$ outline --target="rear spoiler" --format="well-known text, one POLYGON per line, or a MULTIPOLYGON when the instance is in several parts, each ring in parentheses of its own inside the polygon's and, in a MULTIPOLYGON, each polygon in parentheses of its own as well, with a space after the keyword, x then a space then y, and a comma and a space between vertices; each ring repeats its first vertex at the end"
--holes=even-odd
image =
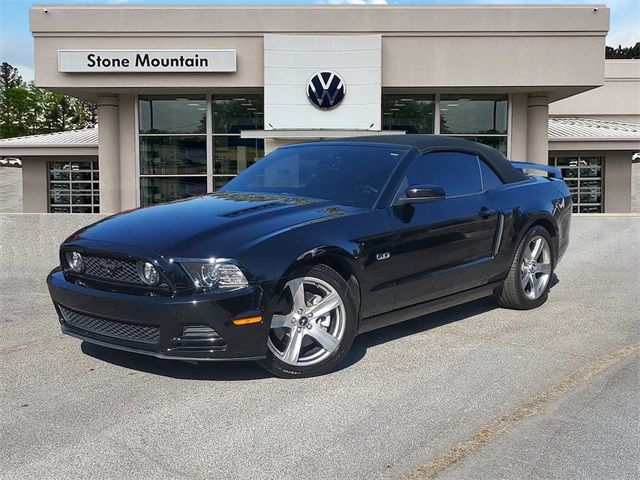
POLYGON ((549 173, 549 177, 553 178, 562 179, 562 173, 560 169, 556 167, 547 165, 532 163, 511 161, 510 163, 517 169, 522 170, 526 169, 529 170, 535 170, 549 173))

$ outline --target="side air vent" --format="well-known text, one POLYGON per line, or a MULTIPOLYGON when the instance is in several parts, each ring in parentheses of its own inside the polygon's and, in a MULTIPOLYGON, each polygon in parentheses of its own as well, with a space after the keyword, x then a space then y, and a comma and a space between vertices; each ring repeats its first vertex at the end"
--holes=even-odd
POLYGON ((192 326, 184 326, 181 336, 171 339, 170 351, 190 351, 188 352, 219 350, 226 348, 226 343, 216 331, 210 327, 203 325, 194 325, 192 326))

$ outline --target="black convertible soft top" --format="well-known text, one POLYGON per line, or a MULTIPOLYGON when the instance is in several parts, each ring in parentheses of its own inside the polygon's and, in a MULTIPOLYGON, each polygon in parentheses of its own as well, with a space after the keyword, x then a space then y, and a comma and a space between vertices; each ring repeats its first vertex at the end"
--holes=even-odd
POLYGON ((457 137, 451 137, 438 135, 414 134, 399 134, 397 135, 377 135, 354 137, 342 139, 339 141, 352 142, 358 142, 381 143, 393 145, 404 145, 416 147, 421 151, 448 149, 471 151, 478 153, 492 168, 501 179, 506 183, 512 183, 522 181, 528 178, 523 172, 517 169, 498 151, 488 146, 457 137))

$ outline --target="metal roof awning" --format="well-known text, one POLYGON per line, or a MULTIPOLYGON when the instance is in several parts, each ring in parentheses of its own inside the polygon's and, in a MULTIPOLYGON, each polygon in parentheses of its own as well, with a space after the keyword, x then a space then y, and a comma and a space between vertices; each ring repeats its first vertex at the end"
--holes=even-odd
POLYGON ((31 156, 98 156, 98 127, 86 129, 10 138, 0 140, 0 155, 7 156, 16 156, 20 157, 31 156))
POLYGON ((382 131, 360 130, 321 130, 317 129, 301 130, 290 129, 292 130, 241 130, 241 138, 248 139, 263 139, 308 141, 317 140, 346 138, 350 137, 374 135, 397 135, 407 133, 404 131, 392 131, 388 130, 382 131))
POLYGON ((595 151, 608 150, 636 151, 640 150, 640 125, 634 124, 586 118, 570 117, 550 117, 549 122, 549 150, 591 150, 595 151))

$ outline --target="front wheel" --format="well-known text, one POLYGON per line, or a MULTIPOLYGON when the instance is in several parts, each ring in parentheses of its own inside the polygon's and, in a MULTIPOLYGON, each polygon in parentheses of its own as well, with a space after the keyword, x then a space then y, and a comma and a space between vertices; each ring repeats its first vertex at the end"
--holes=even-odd
POLYGON ((268 348, 267 358, 261 362, 262 366, 270 372, 280 377, 286 378, 307 377, 325 374, 334 369, 346 355, 356 334, 357 322, 355 302, 349 286, 335 270, 323 265, 318 265, 296 271, 282 289, 275 304, 269 335, 267 342, 268 348))
POLYGON ((498 297, 498 302, 503 307, 522 310, 533 309, 543 304, 547 299, 555 261, 551 238, 547 230, 540 226, 535 226, 529 230, 522 240, 517 250, 507 277, 504 282, 503 287, 498 297))

